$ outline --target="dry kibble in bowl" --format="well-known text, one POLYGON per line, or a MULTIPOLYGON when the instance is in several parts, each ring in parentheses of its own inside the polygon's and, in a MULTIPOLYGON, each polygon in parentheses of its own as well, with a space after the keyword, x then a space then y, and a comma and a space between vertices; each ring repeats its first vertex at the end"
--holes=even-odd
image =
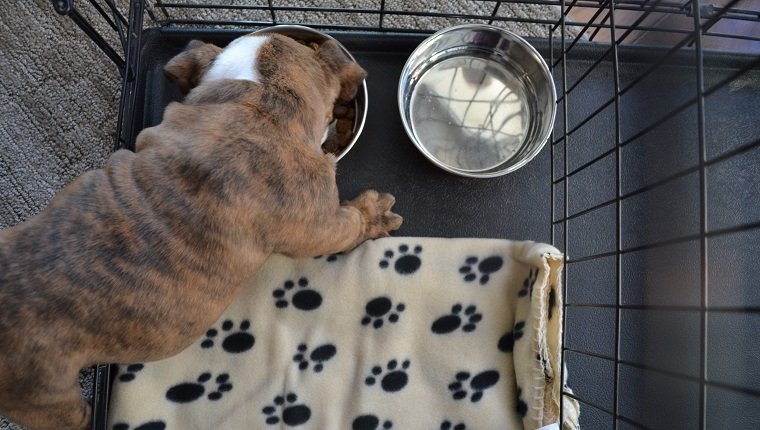
POLYGON ((323 151, 327 153, 331 153, 337 156, 351 142, 353 135, 354 121, 356 111, 353 100, 347 104, 336 104, 333 109, 333 121, 330 125, 328 131, 328 137, 322 145, 323 151))

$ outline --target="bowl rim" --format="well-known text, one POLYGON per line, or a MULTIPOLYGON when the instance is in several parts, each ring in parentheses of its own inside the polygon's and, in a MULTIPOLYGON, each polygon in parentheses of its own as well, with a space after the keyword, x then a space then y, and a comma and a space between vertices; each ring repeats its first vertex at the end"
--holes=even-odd
POLYGON ((397 92, 397 99, 399 111, 404 128, 409 138, 418 150, 435 165, 448 172, 465 177, 478 178, 490 178, 502 176, 515 171, 519 169, 535 158, 545 146, 551 135, 556 118, 557 106, 557 100, 556 87, 550 69, 537 49, 523 38, 510 30, 486 24, 461 24, 444 28, 434 33, 421 42, 408 57, 401 72, 397 92), (414 57, 429 46, 442 35, 459 30, 474 30, 476 29, 495 31, 504 34, 528 50, 544 75, 551 89, 550 96, 551 111, 549 125, 542 127, 540 138, 541 143, 537 145, 518 162, 506 168, 495 171, 470 171, 457 169, 435 158, 415 136, 405 114, 407 110, 405 106, 404 87, 404 78, 410 74, 411 62, 414 57))
MULTIPOLYGON (((359 64, 346 47, 339 41, 333 37, 323 32, 307 26, 292 24, 282 24, 280 25, 274 25, 255 30, 247 35, 274 33, 288 35, 281 30, 291 30, 302 31, 316 35, 321 37, 325 40, 333 40, 353 62, 359 64)), ((363 131, 366 121, 369 105, 367 84, 365 78, 360 85, 360 90, 364 100, 363 107, 363 112, 361 116, 354 116, 358 126, 354 133, 351 140, 336 157, 336 162, 342 159, 354 146, 363 131)))

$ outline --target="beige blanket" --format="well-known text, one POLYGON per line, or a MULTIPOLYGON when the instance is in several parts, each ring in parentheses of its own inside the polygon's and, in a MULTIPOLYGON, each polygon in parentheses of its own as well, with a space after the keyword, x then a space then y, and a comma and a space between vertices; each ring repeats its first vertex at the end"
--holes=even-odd
MULTIPOLYGON (((298 261, 275 255, 212 328, 184 353, 158 363, 121 365, 112 392, 109 429, 117 430, 267 429, 368 430, 384 429, 437 430, 536 429, 559 421, 560 401, 561 283, 562 255, 552 246, 530 242, 482 239, 391 238, 367 242, 351 253, 298 261)), ((578 410, 575 402, 565 399, 565 428, 577 428, 578 410)))

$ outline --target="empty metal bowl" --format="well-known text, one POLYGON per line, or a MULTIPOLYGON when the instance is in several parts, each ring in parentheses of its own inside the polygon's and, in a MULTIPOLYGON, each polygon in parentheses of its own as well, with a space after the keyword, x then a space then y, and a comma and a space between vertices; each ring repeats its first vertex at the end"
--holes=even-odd
MULTIPOLYGON (((356 62, 354 58, 351 54, 342 44, 332 37, 324 33, 305 26, 295 25, 279 25, 270 27, 253 32, 257 34, 278 33, 289 37, 309 43, 321 43, 327 40, 335 40, 352 61, 356 62)), ((354 145, 358 139, 362 131, 366 121, 368 102, 368 94, 366 81, 363 81, 354 100, 355 114, 353 120, 352 138, 349 142, 337 156, 337 160, 342 159, 354 145)), ((331 123, 329 133, 335 133, 336 122, 331 123)))
POLYGON ((445 170, 462 176, 488 178, 507 174, 523 166, 539 153, 550 135, 556 114, 556 92, 549 69, 538 52, 522 38, 506 30, 487 25, 467 24, 444 29, 429 37, 418 46, 408 59, 401 74, 398 91, 398 101, 403 123, 408 135, 421 152, 435 164, 445 170))

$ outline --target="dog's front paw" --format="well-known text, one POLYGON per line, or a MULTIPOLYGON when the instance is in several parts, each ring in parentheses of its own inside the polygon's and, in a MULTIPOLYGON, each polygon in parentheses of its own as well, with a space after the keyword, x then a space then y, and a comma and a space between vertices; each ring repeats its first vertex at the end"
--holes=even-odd
POLYGON ((362 193, 356 198, 346 203, 346 204, 359 210, 363 219, 364 227, 364 239, 371 239, 388 236, 390 232, 398 229, 401 225, 403 221, 402 217, 392 212, 391 209, 395 203, 395 199, 391 194, 385 193, 379 193, 374 190, 367 190, 362 193))

